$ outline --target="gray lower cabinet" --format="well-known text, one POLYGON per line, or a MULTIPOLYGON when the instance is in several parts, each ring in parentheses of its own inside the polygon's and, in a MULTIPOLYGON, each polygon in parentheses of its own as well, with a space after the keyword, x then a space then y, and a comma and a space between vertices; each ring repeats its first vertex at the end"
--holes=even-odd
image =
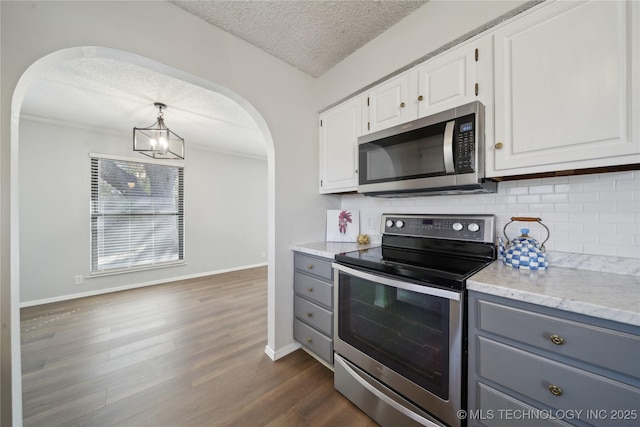
POLYGON ((640 328, 633 326, 470 291, 469 296, 469 337, 468 344, 469 368, 467 421, 469 426, 632 426, 640 425, 640 328))
POLYGON ((333 259, 321 258, 298 252, 294 252, 294 339, 311 352, 333 366, 333 270, 331 266, 333 259))

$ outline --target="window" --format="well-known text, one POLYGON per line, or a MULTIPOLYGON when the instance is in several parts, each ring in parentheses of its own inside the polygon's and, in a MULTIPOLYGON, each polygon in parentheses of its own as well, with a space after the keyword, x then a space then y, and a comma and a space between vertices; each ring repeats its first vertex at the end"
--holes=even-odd
POLYGON ((183 167, 170 165, 138 162, 91 157, 91 272, 96 273, 161 265, 184 262, 183 167))

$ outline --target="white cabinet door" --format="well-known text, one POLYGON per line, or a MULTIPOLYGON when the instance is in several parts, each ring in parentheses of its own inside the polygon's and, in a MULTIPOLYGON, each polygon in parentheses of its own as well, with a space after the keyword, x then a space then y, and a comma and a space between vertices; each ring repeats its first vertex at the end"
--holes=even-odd
POLYGON ((614 1, 562 2, 545 5, 494 32, 495 72, 495 142, 486 148, 488 176, 499 176, 636 163, 640 161, 640 144, 638 132, 640 90, 638 19, 639 4, 635 2, 614 1))
POLYGON ((368 100, 368 120, 367 133, 375 132, 379 130, 391 127, 405 122, 416 117, 410 117, 408 105, 408 89, 409 75, 405 73, 379 85, 371 89, 367 94, 368 100))
POLYGON ((476 97, 475 89, 476 83, 476 47, 474 42, 463 46, 455 48, 428 61, 417 69, 418 79, 418 94, 416 98, 418 102, 418 116, 423 117, 474 101, 476 97))
POLYGON ((361 99, 357 97, 337 106, 321 114, 320 136, 319 140, 320 152, 320 193, 333 193, 349 191, 355 191, 357 187, 357 139, 361 132, 361 99))

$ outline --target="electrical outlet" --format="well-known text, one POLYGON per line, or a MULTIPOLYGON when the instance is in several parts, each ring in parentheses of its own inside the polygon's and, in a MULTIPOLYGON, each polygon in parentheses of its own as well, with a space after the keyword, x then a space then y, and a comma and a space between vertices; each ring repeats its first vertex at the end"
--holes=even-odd
POLYGON ((83 283, 83 279, 84 279, 82 275, 76 275, 74 279, 75 281, 75 285, 82 285, 83 283))

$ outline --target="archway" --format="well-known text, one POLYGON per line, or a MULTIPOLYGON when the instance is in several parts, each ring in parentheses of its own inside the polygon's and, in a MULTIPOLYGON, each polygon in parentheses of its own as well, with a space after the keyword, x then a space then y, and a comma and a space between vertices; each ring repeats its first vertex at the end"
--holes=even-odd
MULTIPOLYGON (((19 132, 20 116, 23 102, 29 87, 38 77, 56 65, 72 60, 86 58, 105 58, 135 65, 191 84, 206 90, 220 93, 234 101, 248 112, 260 130, 266 145, 267 159, 267 212, 268 284, 269 303, 268 310, 269 325, 273 325, 273 304, 274 286, 275 206, 274 188, 275 184, 274 161, 274 149, 272 137, 267 125, 261 114, 246 100, 227 88, 193 75, 184 72, 150 59, 118 50, 99 47, 76 47, 55 52, 44 57, 32 64, 21 77, 16 87, 11 103, 11 212, 12 223, 11 232, 11 316, 12 402, 14 422, 19 425, 22 418, 22 396, 20 330, 20 230, 19 181, 20 137, 19 132)), ((269 335, 273 334, 273 328, 269 326, 269 335)))

